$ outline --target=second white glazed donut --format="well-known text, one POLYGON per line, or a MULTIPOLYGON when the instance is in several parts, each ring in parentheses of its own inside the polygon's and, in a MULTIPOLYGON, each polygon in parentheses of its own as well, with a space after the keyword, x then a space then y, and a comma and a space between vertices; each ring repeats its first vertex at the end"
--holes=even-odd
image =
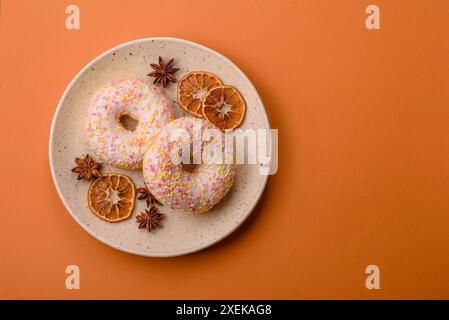
MULTIPOLYGON (((226 195, 233 185, 235 178, 235 164, 225 164, 224 160, 228 151, 224 150, 222 141, 224 137, 223 133, 202 119, 187 117, 183 117, 175 120, 166 125, 153 140, 145 155, 143 163, 143 173, 146 186, 160 202, 176 210, 188 211, 194 213, 202 213, 208 211, 226 195), (184 169, 182 164, 172 162, 173 156, 182 153, 182 143, 175 137, 179 137, 178 132, 184 132, 192 138, 198 132, 204 137, 204 130, 210 130, 216 134, 212 138, 197 147, 203 152, 206 144, 209 150, 222 150, 221 155, 222 163, 210 162, 205 164, 203 155, 203 163, 197 165, 193 172, 189 172, 184 169)), ((193 153, 200 150, 192 150, 193 153)))

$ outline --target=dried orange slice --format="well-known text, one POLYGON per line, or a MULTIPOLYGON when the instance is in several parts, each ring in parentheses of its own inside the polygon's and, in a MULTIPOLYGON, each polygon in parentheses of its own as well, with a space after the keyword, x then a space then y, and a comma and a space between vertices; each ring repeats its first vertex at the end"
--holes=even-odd
POLYGON ((220 86, 212 89, 205 95, 202 102, 203 108, 203 115, 208 122, 222 130, 233 129, 239 126, 244 119, 246 107, 246 103, 240 93, 233 86, 220 86))
POLYGON ((185 110, 194 115, 201 117, 203 116, 202 111, 202 105, 201 105, 203 97, 205 96, 207 92, 216 87, 222 85, 222 81, 218 77, 213 74, 206 72, 199 71, 195 71, 185 74, 178 84, 178 88, 177 92, 178 96, 178 102, 185 110))
POLYGON ((124 220, 130 217, 134 206, 135 198, 135 188, 130 178, 124 175, 112 173, 104 174, 90 184, 88 192, 88 205, 91 211, 101 219, 111 222, 116 222, 124 220))

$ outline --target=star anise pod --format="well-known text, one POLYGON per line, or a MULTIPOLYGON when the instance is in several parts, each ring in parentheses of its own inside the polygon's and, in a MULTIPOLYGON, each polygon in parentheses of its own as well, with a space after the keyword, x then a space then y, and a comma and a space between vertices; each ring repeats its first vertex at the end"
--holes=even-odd
POLYGON ((172 75, 175 73, 179 70, 179 68, 175 68, 174 65, 174 59, 170 59, 168 63, 165 63, 165 62, 162 57, 159 56, 159 64, 155 64, 153 63, 152 62, 151 67, 155 70, 147 75, 155 78, 153 82, 155 84, 161 84, 164 88, 171 82, 176 83, 176 78, 172 75))
POLYGON ((98 163, 93 160, 90 156, 86 154, 84 158, 80 158, 76 157, 75 162, 77 166, 70 170, 74 173, 77 173, 78 175, 77 179, 79 180, 84 179, 88 181, 90 181, 97 178, 101 176, 100 170, 102 166, 102 163, 98 163))
POLYGON ((142 187, 135 190, 138 195, 137 199, 140 200, 146 200, 147 207, 149 207, 154 203, 158 205, 162 205, 154 196, 146 187, 142 187))
POLYGON ((162 227, 161 222, 165 217, 165 214, 159 213, 156 207, 152 206, 151 208, 147 209, 143 212, 136 216, 136 220, 139 224, 138 229, 142 229, 146 228, 148 232, 150 232, 154 229, 162 227))

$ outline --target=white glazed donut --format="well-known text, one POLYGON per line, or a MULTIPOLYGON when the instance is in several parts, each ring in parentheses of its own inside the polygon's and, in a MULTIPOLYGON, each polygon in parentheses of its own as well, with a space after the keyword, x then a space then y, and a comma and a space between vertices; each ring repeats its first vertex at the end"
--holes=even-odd
POLYGON ((86 113, 86 124, 85 129, 88 147, 103 161, 113 166, 126 169, 141 169, 143 157, 152 137, 166 124, 175 118, 173 108, 170 102, 157 87, 148 85, 143 81, 125 78, 113 81, 98 90, 93 97, 86 113), (137 124, 134 130, 128 130, 120 123, 120 118, 125 115, 135 120, 137 124))
MULTIPOLYGON (((205 162, 203 157, 202 163, 197 165, 193 172, 185 171, 182 163, 173 162, 173 155, 180 155, 182 148, 181 139, 172 139, 180 129, 189 134, 192 139, 196 128, 200 128, 199 133, 204 135, 205 129, 212 130, 217 134, 218 140, 213 138, 198 147, 204 151, 205 146, 222 150, 224 160, 226 156, 223 146, 223 133, 202 119, 187 117, 183 117, 175 120, 166 125, 153 140, 146 153, 143 162, 143 173, 145 185, 160 202, 175 210, 188 211, 194 213, 202 213, 208 211, 224 197, 232 187, 235 180, 235 164, 225 164, 223 160, 219 165, 212 161, 205 162)), ((193 150, 193 155, 197 151, 193 150)))

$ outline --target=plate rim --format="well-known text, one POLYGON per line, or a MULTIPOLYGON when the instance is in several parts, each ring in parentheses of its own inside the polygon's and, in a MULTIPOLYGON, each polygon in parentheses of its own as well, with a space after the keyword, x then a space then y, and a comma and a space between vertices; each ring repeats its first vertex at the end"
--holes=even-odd
POLYGON ((118 246, 101 236, 95 233, 86 225, 80 221, 69 205, 62 193, 61 188, 57 179, 52 156, 54 149, 54 129, 63 103, 77 81, 81 76, 101 59, 114 51, 128 46, 151 41, 163 41, 183 43, 204 50, 213 55, 215 55, 222 59, 236 70, 239 75, 247 82, 255 94, 262 107, 262 114, 268 130, 271 129, 267 114, 262 100, 254 85, 242 70, 228 58, 222 54, 201 44, 192 41, 174 37, 148 37, 125 42, 111 48, 103 52, 87 63, 74 77, 64 91, 58 103, 51 122, 49 142, 49 163, 53 182, 56 188, 57 193, 65 208, 76 222, 80 226, 91 236, 97 240, 110 247, 123 252, 139 256, 155 258, 174 257, 186 255, 203 250, 212 246, 226 238, 242 225, 247 219, 259 202, 266 187, 269 175, 264 175, 263 184, 250 208, 240 221, 231 228, 220 237, 212 241, 202 245, 175 253, 161 254, 147 254, 118 246))

